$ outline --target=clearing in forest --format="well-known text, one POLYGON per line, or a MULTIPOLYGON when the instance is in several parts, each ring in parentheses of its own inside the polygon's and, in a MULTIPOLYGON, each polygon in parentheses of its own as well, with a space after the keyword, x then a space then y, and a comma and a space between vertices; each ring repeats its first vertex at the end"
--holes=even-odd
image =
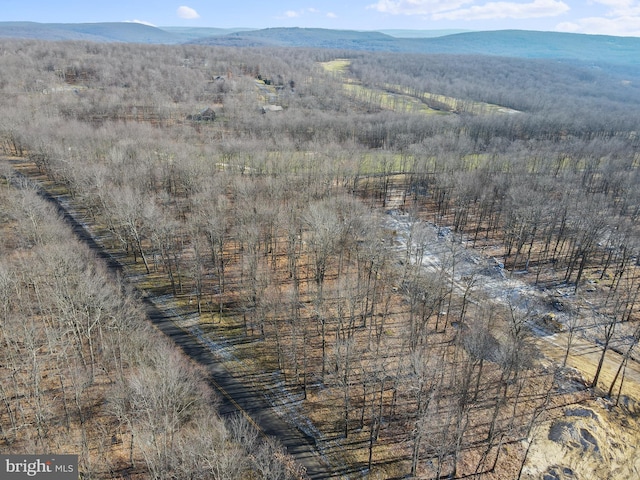
POLYGON ((475 114, 508 114, 519 113, 518 111, 498 105, 482 102, 466 100, 430 92, 416 90, 402 85, 385 84, 374 87, 363 86, 359 80, 348 76, 349 69, 351 62, 347 59, 336 59, 331 61, 321 63, 323 70, 336 76, 342 78, 344 87, 347 93, 361 102, 386 110, 404 113, 415 113, 431 115, 436 114, 465 112, 475 114))

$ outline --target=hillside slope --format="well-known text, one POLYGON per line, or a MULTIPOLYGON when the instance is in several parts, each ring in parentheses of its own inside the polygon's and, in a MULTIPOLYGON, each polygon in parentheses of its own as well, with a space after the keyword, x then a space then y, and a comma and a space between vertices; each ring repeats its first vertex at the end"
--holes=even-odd
POLYGON ((408 51, 412 42, 415 51, 437 53, 456 53, 483 54, 527 58, 570 59, 586 61, 636 65, 640 63, 640 38, 566 33, 513 30, 489 32, 470 32, 429 39, 403 39, 408 51))
POLYGON ((49 24, 30 22, 0 22, 0 38, 28 38, 44 40, 85 40, 99 42, 113 42, 159 44, 175 44, 190 43, 202 45, 249 47, 296 47, 385 52, 488 55, 521 58, 542 58, 584 62, 597 65, 640 66, 640 38, 536 31, 512 30, 457 33, 430 37, 426 31, 421 38, 400 37, 377 31, 336 30, 315 28, 270 28, 258 30, 241 29, 165 27, 160 28, 136 23, 116 23, 49 24))
POLYGON ((412 53, 479 54, 524 58, 538 58, 572 60, 599 63, 605 62, 621 65, 640 65, 640 38, 548 32, 513 30, 460 33, 430 38, 398 38, 378 32, 365 32, 294 28, 272 28, 247 32, 238 32, 227 35, 199 39, 193 43, 212 45, 305 47, 412 53))
POLYGON ((170 32, 144 24, 123 22, 97 23, 70 23, 54 24, 30 22, 0 22, 0 38, 24 38, 59 41, 70 40, 81 40, 99 42, 116 42, 154 44, 173 44, 181 42, 179 37, 170 32))

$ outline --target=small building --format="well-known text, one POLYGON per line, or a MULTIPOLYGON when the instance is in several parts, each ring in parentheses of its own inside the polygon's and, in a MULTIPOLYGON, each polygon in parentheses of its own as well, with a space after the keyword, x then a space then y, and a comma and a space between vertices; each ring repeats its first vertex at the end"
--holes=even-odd
POLYGON ((266 105, 261 107, 261 112, 264 114, 274 112, 284 111, 282 106, 274 105, 266 105))
POLYGON ((210 107, 209 107, 194 115, 188 115, 186 120, 197 121, 214 121, 216 117, 216 112, 210 107))

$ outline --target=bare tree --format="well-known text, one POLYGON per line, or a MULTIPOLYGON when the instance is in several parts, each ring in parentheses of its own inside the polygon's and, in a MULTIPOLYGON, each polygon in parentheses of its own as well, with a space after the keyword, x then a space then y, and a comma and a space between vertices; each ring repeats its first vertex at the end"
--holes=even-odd
POLYGON ((207 393, 203 389, 197 376, 186 361, 172 348, 165 345, 159 348, 152 364, 141 366, 131 374, 122 390, 123 395, 116 401, 122 406, 118 407, 138 441, 138 447, 144 456, 147 465, 153 478, 164 478, 167 473, 175 469, 176 440, 184 426, 197 416, 200 410, 207 402, 207 393))

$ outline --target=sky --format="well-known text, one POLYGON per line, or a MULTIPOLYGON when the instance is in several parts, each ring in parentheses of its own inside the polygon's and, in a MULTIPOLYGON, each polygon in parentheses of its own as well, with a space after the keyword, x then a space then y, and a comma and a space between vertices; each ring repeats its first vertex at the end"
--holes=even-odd
POLYGON ((183 26, 228 28, 245 27, 249 28, 294 27, 363 30, 405 29, 416 30, 437 30, 448 29, 481 30, 522 29, 640 37, 640 0, 365 0, 144 0, 0 0, 0 21, 31 21, 45 23, 80 23, 133 21, 158 26, 183 26))

